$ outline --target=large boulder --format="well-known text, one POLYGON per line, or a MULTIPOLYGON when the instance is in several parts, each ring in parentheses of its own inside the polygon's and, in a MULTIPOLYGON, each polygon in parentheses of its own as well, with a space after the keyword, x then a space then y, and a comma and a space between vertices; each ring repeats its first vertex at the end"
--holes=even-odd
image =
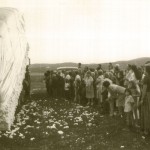
POLYGON ((29 47, 26 39, 25 32, 25 26, 24 19, 21 13, 17 10, 13 8, 0 8, 0 130, 9 130, 12 124, 13 124, 15 111, 18 104, 19 95, 20 95, 22 88, 22 82, 24 78, 25 73, 25 69, 28 62, 28 53, 29 47))

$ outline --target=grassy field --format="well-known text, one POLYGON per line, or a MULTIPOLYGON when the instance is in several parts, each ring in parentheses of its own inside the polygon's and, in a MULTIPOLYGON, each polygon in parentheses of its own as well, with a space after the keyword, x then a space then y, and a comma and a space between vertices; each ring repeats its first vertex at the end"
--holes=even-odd
POLYGON ((12 131, 2 132, 0 135, 0 150, 117 150, 121 149, 128 150, 150 150, 150 138, 142 136, 138 131, 131 131, 127 130, 124 119, 116 117, 110 117, 106 114, 105 116, 101 114, 98 107, 85 107, 72 103, 71 105, 66 99, 51 99, 47 96, 42 74, 31 74, 32 90, 31 101, 22 106, 22 109, 16 114, 16 118, 13 126, 12 127, 12 131))

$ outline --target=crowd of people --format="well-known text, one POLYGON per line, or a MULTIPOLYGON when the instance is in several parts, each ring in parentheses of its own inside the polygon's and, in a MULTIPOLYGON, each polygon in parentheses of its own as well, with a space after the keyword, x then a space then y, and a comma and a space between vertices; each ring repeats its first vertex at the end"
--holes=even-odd
POLYGON ((82 69, 81 63, 78 64, 78 71, 64 71, 66 70, 58 71, 48 71, 44 74, 47 92, 49 95, 51 97, 60 99, 63 98, 67 99, 70 103, 78 103, 82 105, 87 105, 92 107, 96 106, 100 109, 101 113, 110 115, 110 117, 117 116, 121 118, 125 118, 127 126, 130 128, 140 128, 143 133, 147 135, 150 133, 150 61, 145 63, 142 67, 138 67, 135 65, 128 64, 127 68, 123 70, 119 64, 115 64, 109 63, 107 69, 104 69, 100 63, 96 69, 86 67, 82 69))

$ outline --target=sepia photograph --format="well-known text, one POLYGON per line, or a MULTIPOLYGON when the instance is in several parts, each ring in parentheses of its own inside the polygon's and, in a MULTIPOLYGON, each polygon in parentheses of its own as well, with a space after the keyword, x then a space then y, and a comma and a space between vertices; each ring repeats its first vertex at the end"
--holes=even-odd
POLYGON ((0 0, 0 150, 150 150, 150 0, 0 0))

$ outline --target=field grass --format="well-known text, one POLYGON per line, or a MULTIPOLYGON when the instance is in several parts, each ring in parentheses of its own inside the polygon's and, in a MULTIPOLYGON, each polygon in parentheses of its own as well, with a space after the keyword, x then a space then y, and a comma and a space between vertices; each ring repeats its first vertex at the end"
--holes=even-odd
POLYGON ((128 150, 150 150, 150 138, 142 136, 139 132, 135 131, 131 131, 127 130, 124 119, 116 117, 110 117, 107 115, 101 115, 99 107, 85 107, 72 103, 71 105, 66 99, 50 99, 47 95, 44 82, 43 81, 43 76, 40 74, 31 74, 31 81, 32 90, 31 101, 25 103, 20 111, 16 114, 16 118, 13 127, 12 125, 12 130, 15 134, 11 136, 12 132, 2 132, 0 139, 0 150, 117 150, 121 149, 128 150))
POLYGON ((45 87, 44 74, 42 73, 31 72, 31 91, 35 89, 41 88, 42 89, 46 88, 45 87))

